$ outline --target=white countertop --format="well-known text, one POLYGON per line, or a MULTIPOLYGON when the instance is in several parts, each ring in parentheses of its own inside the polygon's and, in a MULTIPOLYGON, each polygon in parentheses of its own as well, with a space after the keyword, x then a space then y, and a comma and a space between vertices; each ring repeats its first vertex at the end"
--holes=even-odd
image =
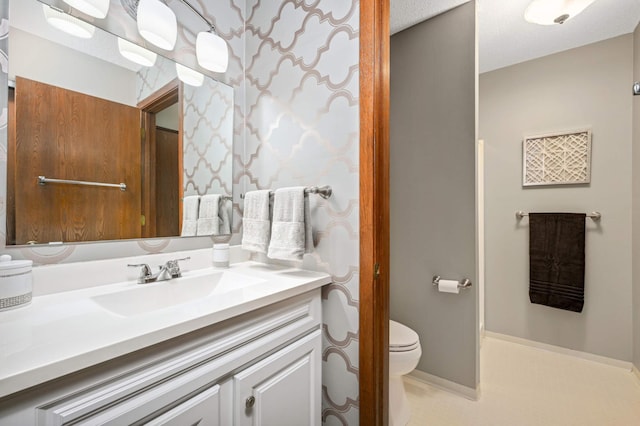
POLYGON ((95 301, 123 291, 141 292, 156 286, 173 286, 173 291, 179 292, 180 280, 207 276, 222 271, 214 267, 184 272, 184 278, 143 285, 131 281, 33 297, 31 305, 0 313, 0 397, 4 396, 79 370, 254 310, 320 287, 332 281, 328 274, 288 267, 243 261, 223 270, 260 281, 256 284, 228 290, 214 297, 203 297, 172 306, 121 314, 108 309, 95 301))

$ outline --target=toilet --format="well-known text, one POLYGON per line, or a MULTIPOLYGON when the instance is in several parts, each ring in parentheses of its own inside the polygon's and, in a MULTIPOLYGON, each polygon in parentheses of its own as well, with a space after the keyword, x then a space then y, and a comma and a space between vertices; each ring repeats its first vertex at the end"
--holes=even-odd
POLYGON ((416 368, 422 353, 418 334, 410 328, 400 323, 390 320, 389 333, 389 426, 405 426, 409 421, 411 414, 409 405, 402 380, 402 376, 407 374, 416 368))

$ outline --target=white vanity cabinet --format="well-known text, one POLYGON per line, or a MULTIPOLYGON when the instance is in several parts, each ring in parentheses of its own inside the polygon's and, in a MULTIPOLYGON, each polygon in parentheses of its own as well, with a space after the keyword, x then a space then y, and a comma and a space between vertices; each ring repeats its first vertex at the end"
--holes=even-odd
POLYGON ((222 425, 319 425, 321 421, 321 317, 320 288, 204 328, 9 396, 0 400, 0 426, 55 425, 189 425, 209 426, 222 425))

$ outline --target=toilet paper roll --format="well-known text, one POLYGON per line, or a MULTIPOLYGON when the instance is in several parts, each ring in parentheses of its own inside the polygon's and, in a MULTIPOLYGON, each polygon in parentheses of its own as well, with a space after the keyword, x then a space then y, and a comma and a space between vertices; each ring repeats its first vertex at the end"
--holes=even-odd
POLYGON ((458 281, 452 280, 448 280, 440 279, 439 282, 438 286, 438 290, 441 292, 458 294, 459 292, 458 281))

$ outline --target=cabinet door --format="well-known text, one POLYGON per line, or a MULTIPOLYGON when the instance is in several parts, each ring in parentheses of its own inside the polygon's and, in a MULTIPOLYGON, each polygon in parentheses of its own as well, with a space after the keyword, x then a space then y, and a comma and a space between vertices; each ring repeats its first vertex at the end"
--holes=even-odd
POLYGON ((234 412, 237 425, 274 426, 320 425, 321 421, 320 405, 321 385, 321 331, 317 330, 234 376, 235 407, 234 412))

